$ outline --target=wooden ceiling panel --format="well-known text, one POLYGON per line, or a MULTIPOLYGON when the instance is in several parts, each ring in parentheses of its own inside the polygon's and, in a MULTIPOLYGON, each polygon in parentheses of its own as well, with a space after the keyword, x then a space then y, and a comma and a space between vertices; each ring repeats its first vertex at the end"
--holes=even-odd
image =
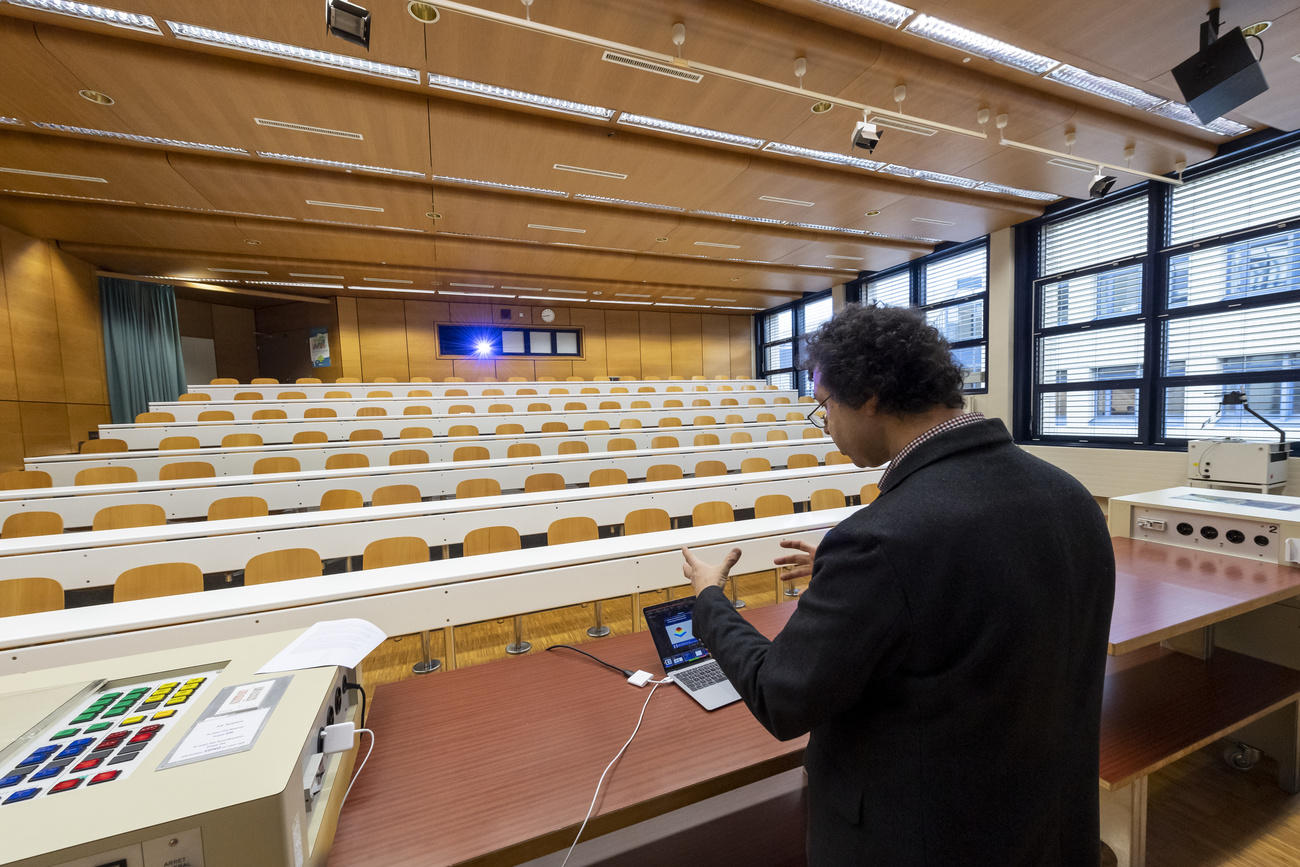
POLYGON ((64 241, 132 246, 155 246, 157 238, 167 238, 169 247, 231 250, 248 249, 243 243, 245 236, 232 218, 212 215, 180 215, 161 210, 121 207, 97 203, 38 200, 17 196, 0 196, 0 221, 35 237, 64 241))
POLYGON ((901 264, 922 254, 897 248, 890 248, 858 241, 809 240, 782 259, 776 260, 777 264, 792 265, 816 265, 829 266, 839 269, 855 269, 861 271, 878 271, 901 264))
POLYGON ((39 104, 56 104, 63 112, 24 116, 75 125, 226 146, 341 161, 413 171, 427 171, 429 165, 425 98, 376 85, 323 77, 309 72, 248 63, 240 60, 192 52, 145 43, 108 39, 92 33, 41 25, 40 41, 57 64, 116 99, 115 106, 98 106, 72 96, 71 102, 45 87, 34 97, 39 104), (255 117, 336 130, 347 135, 327 135, 259 126, 255 117))

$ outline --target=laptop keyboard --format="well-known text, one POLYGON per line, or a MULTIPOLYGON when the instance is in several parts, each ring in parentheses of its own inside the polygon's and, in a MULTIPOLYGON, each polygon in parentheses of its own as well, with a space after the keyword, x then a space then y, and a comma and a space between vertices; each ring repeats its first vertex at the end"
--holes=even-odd
POLYGON ((694 666, 672 674, 674 680, 685 687, 695 691, 726 680, 726 676, 716 662, 694 666))

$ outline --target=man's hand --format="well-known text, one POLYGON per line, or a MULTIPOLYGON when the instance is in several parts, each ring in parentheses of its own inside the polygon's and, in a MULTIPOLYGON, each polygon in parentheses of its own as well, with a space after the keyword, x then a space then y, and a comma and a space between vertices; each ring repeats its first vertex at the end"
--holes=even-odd
POLYGON ((798 554, 785 555, 774 559, 773 563, 779 567, 784 566, 793 567, 786 570, 777 570, 782 581, 791 581, 810 576, 812 572, 812 564, 816 548, 802 541, 785 539, 780 541, 780 547, 798 550, 798 554))
POLYGON ((691 582, 695 595, 712 586, 723 586, 731 570, 742 556, 739 548, 730 549, 721 565, 708 564, 698 558, 687 548, 683 546, 682 551, 684 558, 683 575, 691 582))

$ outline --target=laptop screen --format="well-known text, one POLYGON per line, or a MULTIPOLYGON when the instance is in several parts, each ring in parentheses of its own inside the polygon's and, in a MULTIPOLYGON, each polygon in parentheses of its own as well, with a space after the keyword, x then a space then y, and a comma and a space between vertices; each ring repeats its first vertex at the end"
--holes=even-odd
POLYGON ((643 610, 647 625, 666 672, 708 657, 708 652, 703 643, 693 633, 693 611, 696 600, 694 596, 648 607, 643 610))

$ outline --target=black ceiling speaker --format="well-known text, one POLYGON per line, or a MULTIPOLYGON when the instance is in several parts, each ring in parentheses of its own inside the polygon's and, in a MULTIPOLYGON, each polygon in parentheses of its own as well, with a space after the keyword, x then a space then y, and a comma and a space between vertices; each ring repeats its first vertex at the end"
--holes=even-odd
POLYGON ((370 35, 370 12, 361 6, 342 0, 327 0, 327 29, 330 34, 359 45, 368 50, 370 35))
POLYGON ((1239 27, 1219 36, 1219 9, 1208 12, 1208 20, 1201 25, 1201 49, 1171 71, 1188 105, 1203 123, 1207 123, 1262 93, 1268 88, 1259 64, 1239 27))

